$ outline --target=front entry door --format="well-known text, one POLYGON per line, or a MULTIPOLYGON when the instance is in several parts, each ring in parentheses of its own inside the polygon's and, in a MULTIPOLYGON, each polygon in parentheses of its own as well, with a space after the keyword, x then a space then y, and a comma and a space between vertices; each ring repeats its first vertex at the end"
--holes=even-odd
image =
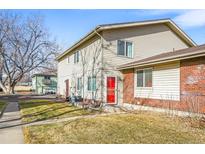
POLYGON ((65 79, 66 89, 66 97, 70 96, 69 95, 69 79, 67 79, 66 81, 65 79))
POLYGON ((115 82, 116 78, 114 77, 107 77, 107 103, 110 104, 115 104, 116 102, 115 91, 116 85, 115 87, 116 80, 115 82))

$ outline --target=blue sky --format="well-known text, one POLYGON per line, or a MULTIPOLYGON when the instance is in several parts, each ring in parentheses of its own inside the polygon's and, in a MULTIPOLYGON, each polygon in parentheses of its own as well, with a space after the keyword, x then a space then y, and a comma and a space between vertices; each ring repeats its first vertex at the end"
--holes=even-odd
POLYGON ((98 25, 101 24, 123 22, 136 21, 140 21, 154 19, 166 18, 170 18, 178 24, 196 43, 200 45, 205 43, 205 10, 120 10, 114 9, 112 10, 16 10, 14 11, 25 15, 32 14, 39 14, 44 16, 46 26, 51 34, 55 37, 64 50, 65 49, 71 46, 75 42, 86 34, 98 25))

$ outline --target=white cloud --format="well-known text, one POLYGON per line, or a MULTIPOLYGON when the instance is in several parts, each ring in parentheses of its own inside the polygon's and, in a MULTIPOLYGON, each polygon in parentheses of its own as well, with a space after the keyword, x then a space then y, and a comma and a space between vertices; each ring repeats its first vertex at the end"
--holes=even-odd
POLYGON ((176 23, 184 29, 189 29, 189 28, 205 26, 205 9, 201 10, 194 10, 174 9, 153 9, 149 10, 149 9, 147 10, 141 10, 137 12, 138 16, 145 17, 154 18, 152 17, 161 18, 169 18, 173 19, 176 23))
POLYGON ((205 10, 191 10, 187 11, 177 16, 173 19, 176 23, 184 28, 188 28, 197 27, 205 26, 205 10))

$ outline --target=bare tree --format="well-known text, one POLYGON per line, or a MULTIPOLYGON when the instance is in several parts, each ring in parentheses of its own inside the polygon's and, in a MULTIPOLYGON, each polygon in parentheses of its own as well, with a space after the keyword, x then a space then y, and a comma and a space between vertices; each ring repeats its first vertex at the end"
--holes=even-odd
POLYGON ((49 62, 53 61, 58 48, 55 42, 49 39, 49 35, 43 24, 42 18, 38 16, 33 16, 27 17, 19 16, 10 12, 0 12, 0 49, 1 65, 1 69, 6 77, 0 81, 0 86, 5 93, 14 93, 14 88, 18 81, 20 81, 24 75, 35 69, 47 66, 49 62))

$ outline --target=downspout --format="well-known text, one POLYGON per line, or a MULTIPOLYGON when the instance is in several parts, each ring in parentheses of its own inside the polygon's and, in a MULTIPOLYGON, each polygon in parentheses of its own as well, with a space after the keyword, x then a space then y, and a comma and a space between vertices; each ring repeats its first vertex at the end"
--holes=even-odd
POLYGON ((95 33, 100 37, 101 41, 101 55, 102 53, 101 58, 101 64, 102 62, 101 66, 102 64, 101 69, 101 101, 103 105, 103 94, 104 90, 103 92, 104 88, 103 86, 104 80, 104 71, 103 73, 104 67, 104 58, 103 54, 104 56, 103 49, 103 41, 104 39, 102 35, 100 35, 95 29, 95 33))

